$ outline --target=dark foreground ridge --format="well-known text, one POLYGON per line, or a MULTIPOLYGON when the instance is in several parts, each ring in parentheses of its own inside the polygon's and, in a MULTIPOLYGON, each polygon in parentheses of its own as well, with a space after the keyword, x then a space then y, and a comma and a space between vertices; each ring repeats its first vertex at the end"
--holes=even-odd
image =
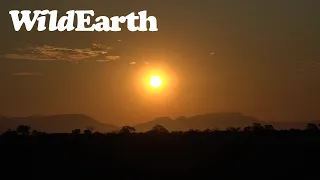
POLYGON ((288 179, 294 177, 303 179, 313 177, 319 177, 318 169, 320 146, 320 132, 318 126, 314 124, 308 124, 305 130, 287 130, 277 131, 270 125, 255 124, 245 128, 230 128, 224 131, 212 130, 199 131, 193 130, 186 132, 170 132, 161 125, 154 126, 152 130, 145 133, 135 133, 135 127, 124 127, 117 133, 110 133, 104 134, 87 130, 82 133, 78 128, 69 134, 48 134, 35 131, 31 133, 29 126, 19 126, 16 131, 8 131, 0 136, 1 174, 3 179, 20 177, 26 179, 133 179, 216 179, 237 178, 256 179, 279 178, 288 179))

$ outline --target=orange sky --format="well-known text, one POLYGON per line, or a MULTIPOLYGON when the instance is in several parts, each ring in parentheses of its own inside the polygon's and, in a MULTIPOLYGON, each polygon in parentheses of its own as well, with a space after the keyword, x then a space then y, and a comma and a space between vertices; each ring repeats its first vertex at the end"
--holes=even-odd
POLYGON ((49 2, 16 2, 8 1, 0 7, 0 19, 2 27, 0 33, 0 113, 9 116, 22 116, 40 114, 80 113, 89 115, 100 121, 119 125, 134 124, 150 120, 158 116, 168 116, 191 115, 212 112, 239 112, 269 121, 289 121, 293 120, 308 121, 320 118, 318 107, 320 87, 319 80, 320 75, 319 50, 320 44, 319 1, 257 1, 253 0, 243 1, 196 1, 192 0, 162 1, 149 1, 145 0, 131 1, 64 1, 58 0, 49 2), (109 16, 125 14, 146 10, 158 18, 159 32, 129 32, 125 31, 117 33, 107 32, 14 32, 8 12, 13 9, 57 9, 63 11, 74 9, 93 9, 97 14, 109 16), (150 69, 163 71, 162 75, 167 83, 161 93, 153 94, 140 83, 141 77, 147 77, 150 69), (107 51, 107 56, 102 54, 107 51))

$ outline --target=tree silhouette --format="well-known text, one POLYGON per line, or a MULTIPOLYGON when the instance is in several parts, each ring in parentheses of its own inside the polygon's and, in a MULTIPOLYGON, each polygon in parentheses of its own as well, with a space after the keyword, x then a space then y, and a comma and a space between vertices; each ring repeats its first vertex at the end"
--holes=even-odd
POLYGON ((264 130, 264 128, 261 124, 257 123, 254 123, 252 127, 252 130, 255 132, 260 132, 264 130))
POLYGON ((91 135, 93 133, 94 129, 93 127, 89 126, 84 130, 84 134, 89 135, 91 135))
POLYGON ((276 129, 272 126, 274 125, 265 125, 264 128, 266 131, 274 131, 276 129))
POLYGON ((82 132, 81 131, 80 129, 74 129, 73 131, 72 129, 72 134, 77 135, 78 135, 82 132))
POLYGON ((91 133, 93 132, 89 129, 85 129, 87 130, 84 130, 84 134, 89 135, 93 134, 91 133))
POLYGON ((125 126, 121 128, 120 133, 128 134, 136 132, 136 129, 133 127, 127 126, 125 126))
POLYGON ((243 131, 248 132, 250 132, 254 129, 250 126, 246 126, 248 127, 244 127, 243 130, 243 131))
POLYGON ((170 132, 166 129, 166 128, 161 125, 155 125, 152 129, 151 131, 148 131, 152 133, 165 134, 170 132))
POLYGON ((319 131, 319 127, 315 124, 309 123, 308 125, 307 123, 306 130, 309 131, 319 131))
POLYGON ((31 133, 32 136, 37 136, 41 134, 42 133, 36 130, 33 130, 31 133))
POLYGON ((197 129, 191 129, 186 133, 200 133, 201 131, 197 129))
POLYGON ((103 133, 96 131, 92 134, 95 135, 103 135, 103 133))
POLYGON ((3 133, 2 136, 8 136, 17 135, 17 132, 15 131, 11 131, 13 130, 9 129, 3 133))
POLYGON ((231 132, 240 132, 241 130, 241 128, 237 127, 239 128, 232 127, 230 127, 226 129, 226 131, 231 132))
POLYGON ((16 129, 17 133, 20 135, 30 135, 30 133, 31 127, 29 126, 23 125, 19 125, 16 129))

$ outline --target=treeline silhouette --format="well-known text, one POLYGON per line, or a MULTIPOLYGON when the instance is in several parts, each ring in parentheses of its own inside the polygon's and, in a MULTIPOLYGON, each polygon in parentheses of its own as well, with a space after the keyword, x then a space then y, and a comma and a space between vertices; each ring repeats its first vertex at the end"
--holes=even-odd
POLYGON ((166 128, 160 125, 156 125, 150 130, 144 133, 137 133, 134 127, 126 126, 117 132, 105 133, 96 132, 92 126, 83 131, 76 129, 69 133, 62 133, 50 134, 32 130, 30 126, 20 125, 14 130, 8 130, 0 136, 0 150, 2 166, 1 176, 38 179, 56 178, 121 179, 177 179, 186 178, 199 179, 252 178, 256 179, 277 178, 314 178, 319 177, 318 169, 320 146, 320 125, 308 123, 305 129, 276 130, 272 125, 262 125, 254 122, 253 126, 242 128, 231 127, 224 130, 215 129, 180 131, 169 132, 166 128))

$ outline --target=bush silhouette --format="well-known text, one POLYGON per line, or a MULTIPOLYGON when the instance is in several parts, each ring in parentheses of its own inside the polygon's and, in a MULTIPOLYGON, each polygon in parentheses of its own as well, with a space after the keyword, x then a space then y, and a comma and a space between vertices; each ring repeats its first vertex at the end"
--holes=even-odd
POLYGON ((120 133, 127 134, 133 133, 137 131, 136 130, 134 127, 127 126, 125 126, 121 128, 120 133))
POLYGON ((23 125, 19 125, 16 129, 17 133, 20 135, 30 135, 30 133, 31 127, 29 126, 23 125))

